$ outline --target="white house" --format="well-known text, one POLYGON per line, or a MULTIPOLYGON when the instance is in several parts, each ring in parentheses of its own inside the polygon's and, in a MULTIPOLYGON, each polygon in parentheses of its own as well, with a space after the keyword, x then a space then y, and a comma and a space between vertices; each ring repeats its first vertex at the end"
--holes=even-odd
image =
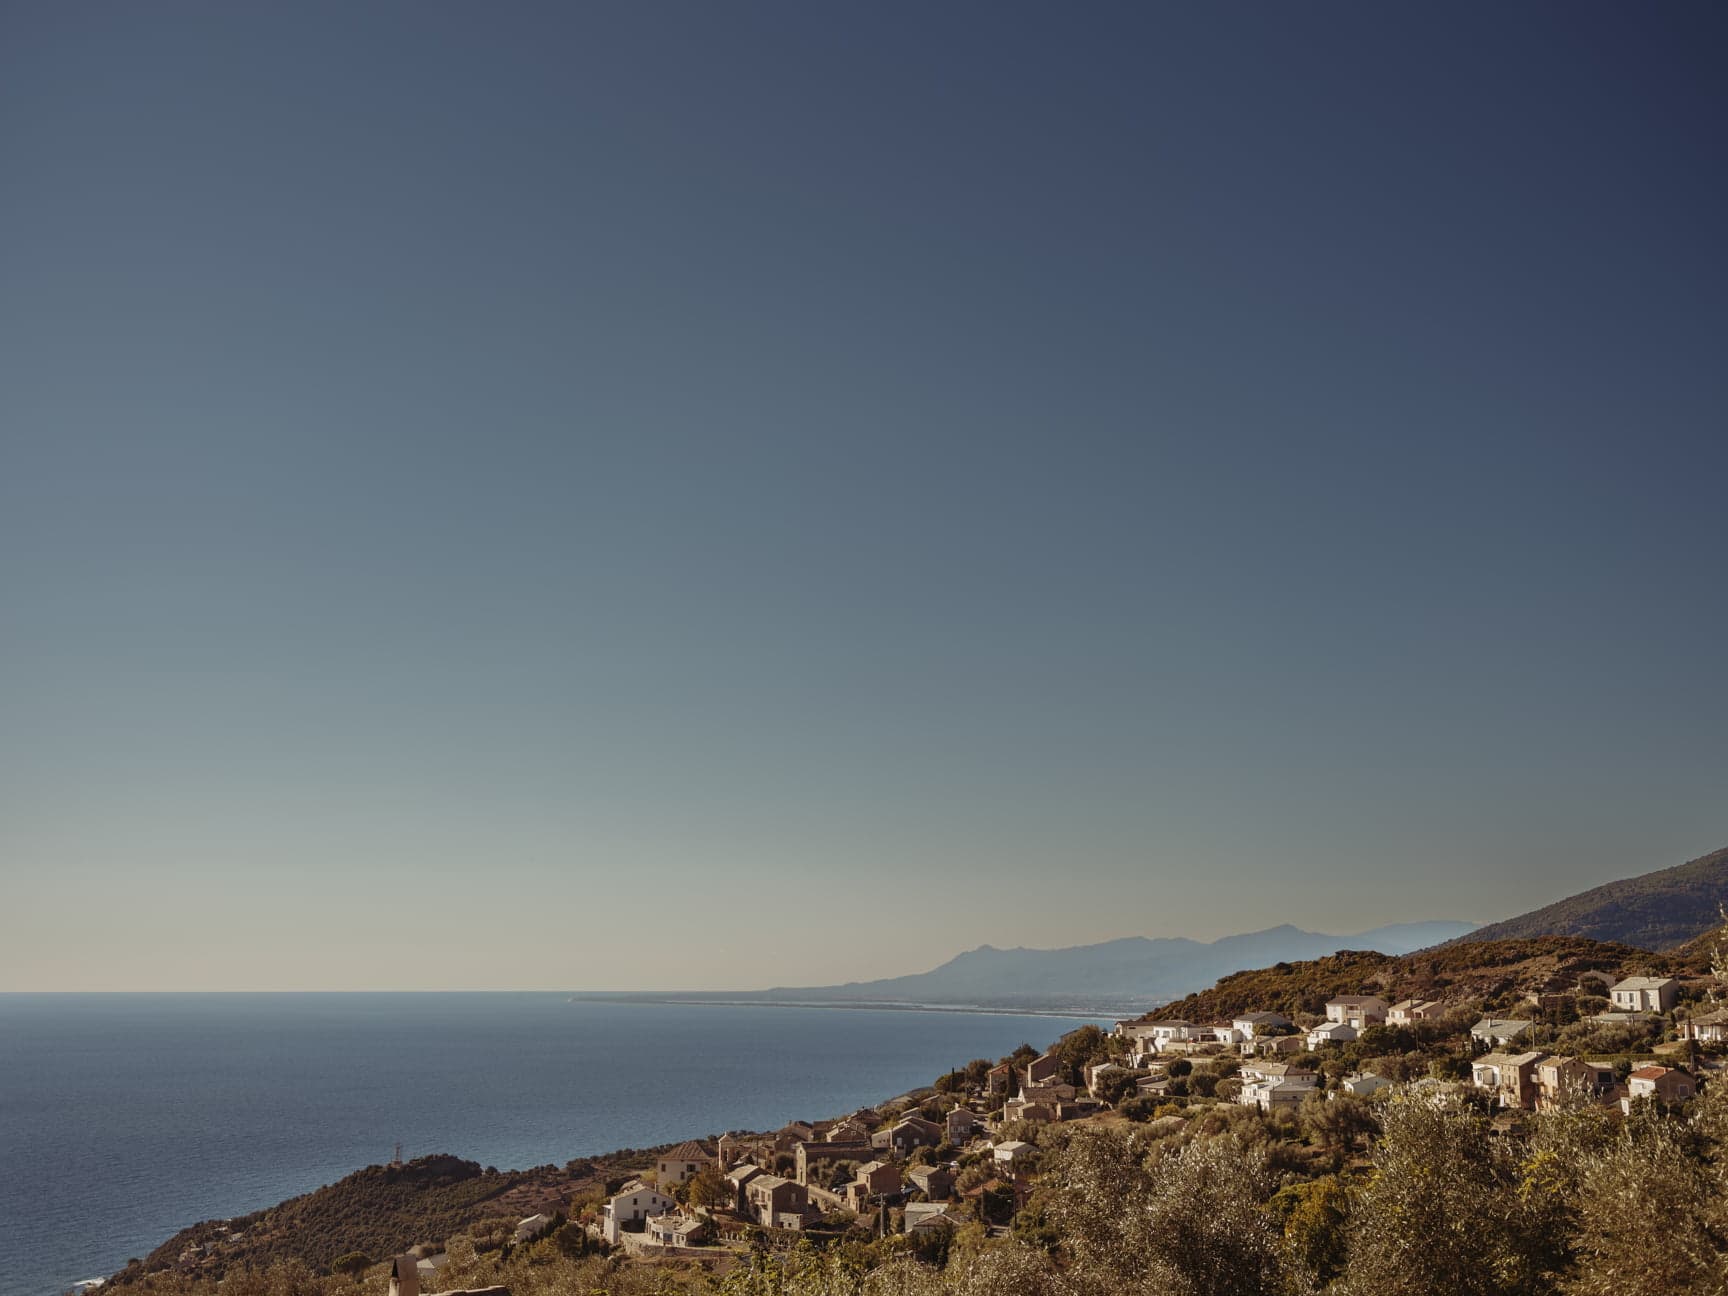
POLYGON ((1284 1034, 1292 1029, 1293 1024, 1289 1018, 1277 1012, 1262 1011, 1242 1014, 1232 1020, 1231 1025, 1243 1041, 1252 1041, 1263 1036, 1284 1034))
POLYGON ((699 1245, 710 1229, 709 1221, 699 1217, 676 1212, 650 1217, 647 1222, 646 1230, 649 1243, 660 1246, 685 1247, 699 1245))
POLYGON ((1351 995, 1337 997, 1327 1002, 1325 1008, 1328 1022, 1352 1025, 1359 1033, 1370 1025, 1386 1022, 1388 1007, 1385 1000, 1376 996, 1351 995))
POLYGON ((624 1189, 604 1203, 601 1213, 601 1229, 604 1240, 610 1244, 617 1245, 622 1233, 628 1231, 642 1231, 649 1216, 661 1215, 676 1209, 677 1203, 671 1198, 638 1182, 625 1185, 624 1189))
POLYGON ((1719 1044, 1728 1043, 1728 1009, 1717 1009, 1694 1017, 1681 1024, 1681 1037, 1703 1042, 1719 1044))
POLYGON ((1242 1105, 1257 1107, 1264 1111, 1297 1106, 1316 1089, 1317 1073, 1287 1064, 1266 1062, 1252 1062, 1244 1066, 1241 1073, 1243 1082, 1237 1101, 1242 1105))
POLYGON ((1017 1140, 1011 1140, 996 1145, 993 1155, 996 1162, 1011 1169, 1017 1167, 1030 1157, 1036 1150, 1032 1144, 1017 1140))
POLYGON ((1174 1044, 1198 1042, 1210 1037, 1208 1028, 1180 1020, 1169 1020, 1152 1023, 1150 1027, 1150 1039, 1154 1051, 1161 1052, 1174 1044))
POLYGON ((553 1216, 541 1212, 519 1221, 514 1234, 514 1243, 519 1244, 537 1238, 549 1230, 555 1221, 553 1216))
POLYGON ((1330 1044, 1335 1044, 1355 1041, 1360 1035, 1360 1029, 1342 1021, 1329 1021, 1316 1027, 1307 1034, 1307 1041, 1310 1048, 1318 1048, 1330 1044))
POLYGON ((1383 1089, 1391 1087, 1393 1082, 1379 1075, 1370 1073, 1357 1073, 1346 1077, 1340 1083, 1340 1088, 1345 1092, 1363 1097, 1368 1097, 1383 1089))
POLYGON ((1615 1010, 1627 1012, 1650 1012, 1665 1013, 1671 1010, 1677 999, 1680 983, 1676 978, 1628 977, 1613 985, 1610 990, 1610 998, 1615 1010))
POLYGON ((1125 1072, 1129 1069, 1113 1062, 1103 1062, 1085 1067, 1085 1076, 1088 1093, 1095 1098, 1099 1096, 1099 1082, 1113 1073, 1125 1072))

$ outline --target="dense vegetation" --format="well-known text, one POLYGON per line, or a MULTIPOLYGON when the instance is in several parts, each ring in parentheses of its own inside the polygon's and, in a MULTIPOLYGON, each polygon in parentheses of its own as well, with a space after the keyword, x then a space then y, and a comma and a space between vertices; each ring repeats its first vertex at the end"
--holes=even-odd
POLYGON ((1519 916, 1478 929, 1464 941, 1498 940, 1555 935, 1575 935, 1665 952, 1683 946, 1720 924, 1719 905, 1728 891, 1728 847, 1677 866, 1600 886, 1519 916))

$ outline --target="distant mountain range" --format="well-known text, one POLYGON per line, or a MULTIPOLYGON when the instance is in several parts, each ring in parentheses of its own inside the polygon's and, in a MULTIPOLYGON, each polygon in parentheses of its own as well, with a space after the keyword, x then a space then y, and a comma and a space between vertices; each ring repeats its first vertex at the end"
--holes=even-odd
POLYGON ((1675 950, 1722 923, 1718 906, 1728 899, 1728 847, 1677 866, 1602 885, 1516 917, 1479 928, 1468 936, 1471 941, 1530 938, 1544 936, 1580 936, 1658 951, 1675 950))
POLYGON ((742 1002, 971 1007, 986 1009, 1069 1009, 1100 1013, 1133 1012, 1206 988, 1229 973, 1287 961, 1318 958, 1348 948, 1397 955, 1438 944, 1472 931, 1473 924, 1451 920, 1393 925, 1351 935, 1331 935, 1304 931, 1290 925, 1204 942, 1183 938, 1132 937, 1063 949, 996 948, 988 944, 960 954, 930 971, 885 979, 814 987, 776 987, 764 991, 584 997, 660 999, 703 999, 742 1002))

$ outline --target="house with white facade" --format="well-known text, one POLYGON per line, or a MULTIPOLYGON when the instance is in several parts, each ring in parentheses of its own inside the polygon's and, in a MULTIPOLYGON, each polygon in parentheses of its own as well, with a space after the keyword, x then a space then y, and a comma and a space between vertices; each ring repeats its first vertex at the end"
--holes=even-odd
POLYGON ((519 1245, 539 1237, 548 1231, 555 1222, 554 1216, 543 1213, 536 1214, 519 1220, 513 1236, 514 1243, 519 1245))
POLYGON ((1337 1044, 1355 1041, 1360 1036, 1360 1028, 1342 1021, 1328 1021, 1317 1026, 1307 1034, 1307 1045, 1312 1049, 1323 1047, 1330 1044, 1337 1044))
POLYGON ((706 1240, 711 1230, 711 1223, 702 1217, 677 1212, 650 1217, 646 1223, 647 1241, 652 1245, 674 1247, 687 1247, 699 1245, 706 1240))
POLYGON ((1680 984, 1677 979, 1669 977, 1627 977, 1610 987, 1609 996, 1615 1010, 1626 1012, 1648 1012, 1665 1013, 1671 1010, 1677 1000, 1680 984))
POLYGON ((1239 1037, 1238 1042, 1248 1042, 1267 1036, 1285 1035, 1293 1030, 1293 1022, 1281 1013, 1269 1011, 1261 1011, 1241 1014, 1232 1020, 1231 1025, 1239 1037))
POLYGON ((1000 1165, 1010 1168, 1014 1168, 1022 1164, 1036 1152, 1034 1145, 1018 1140, 1012 1140, 995 1145, 993 1152, 994 1160, 1000 1165))
POLYGON ((1149 1038, 1154 1052, 1163 1052, 1175 1045, 1198 1043, 1210 1037, 1207 1028, 1184 1020, 1167 1020, 1150 1023, 1149 1038))
POLYGON ((601 1211, 601 1230, 604 1241, 617 1246, 623 1233, 645 1231, 646 1220, 651 1216, 664 1214, 677 1208, 677 1203, 671 1198, 637 1181, 633 1181, 603 1204, 601 1211))
POLYGON ((1692 1076, 1683 1069, 1652 1065, 1633 1070, 1627 1078, 1627 1096, 1622 1099, 1622 1110, 1629 1115, 1632 1103, 1642 1100, 1678 1102, 1691 1098, 1696 1092, 1696 1084, 1692 1076))
POLYGON ((1343 1078, 1339 1085, 1341 1091, 1361 1097, 1368 1097, 1382 1090, 1392 1088, 1393 1082, 1382 1076, 1373 1073, 1359 1072, 1343 1078))
POLYGON ((1317 1075, 1313 1071, 1285 1063, 1255 1061, 1245 1064, 1241 1070, 1242 1086, 1237 1098, 1238 1104, 1257 1107, 1263 1111, 1296 1107, 1317 1088, 1317 1075))
POLYGON ((1704 1043, 1721 1044, 1728 1043, 1728 1009, 1718 1009, 1695 1016, 1682 1023, 1680 1027, 1680 1037, 1704 1043))

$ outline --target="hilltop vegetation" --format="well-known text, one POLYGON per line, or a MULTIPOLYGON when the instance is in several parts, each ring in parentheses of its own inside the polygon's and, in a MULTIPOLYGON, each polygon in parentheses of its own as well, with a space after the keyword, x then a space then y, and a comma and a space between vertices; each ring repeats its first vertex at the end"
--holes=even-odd
POLYGON ((485 1227, 489 1220, 512 1222, 603 1181, 614 1161, 641 1155, 629 1150, 560 1168, 549 1165, 530 1170, 500 1171, 449 1155, 425 1156, 400 1165, 373 1165, 314 1191, 240 1218, 198 1223, 179 1232, 136 1264, 129 1264, 113 1280, 125 1284, 177 1267, 220 1278, 230 1269, 259 1268, 286 1260, 317 1272, 328 1271, 337 1258, 358 1252, 373 1258, 394 1255, 422 1242, 439 1243, 453 1234, 485 1227))
POLYGON ((1483 927, 1460 940, 1474 941, 1569 935, 1624 944, 1664 952, 1681 947, 1721 924, 1720 906, 1728 897, 1728 847, 1683 864, 1600 886, 1515 917, 1483 927))
POLYGON ((1390 1002, 1407 998, 1496 1001, 1512 996, 1573 989, 1584 972, 1599 971, 1614 977, 1636 974, 1677 974, 1706 971, 1707 958, 1702 951, 1688 956, 1656 954, 1627 946, 1572 937, 1521 940, 1479 941, 1441 946, 1398 957, 1353 950, 1310 961, 1281 964, 1224 977, 1210 989, 1169 1004, 1148 1016, 1206 1021, 1225 1020, 1244 1012, 1267 1009, 1292 1014, 1322 1014, 1326 1000, 1342 994, 1378 993, 1390 1002))

